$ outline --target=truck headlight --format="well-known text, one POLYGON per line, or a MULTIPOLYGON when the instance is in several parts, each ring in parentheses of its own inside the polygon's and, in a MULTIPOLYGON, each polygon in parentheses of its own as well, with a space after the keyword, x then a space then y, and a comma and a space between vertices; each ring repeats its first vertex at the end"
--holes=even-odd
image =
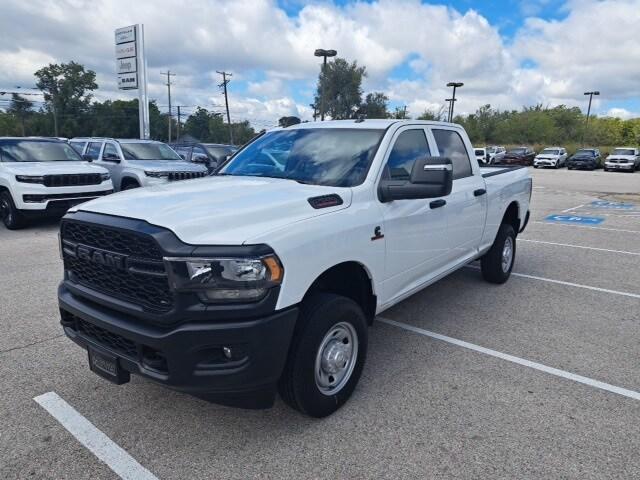
POLYGON ((267 293, 268 289, 280 284, 283 278, 284 270, 278 258, 274 255, 256 258, 188 258, 165 257, 171 288, 179 292, 195 292, 204 303, 248 302, 261 300, 267 293))
POLYGON ((102 182, 109 180, 111 177, 110 173, 101 173, 101 181, 104 181, 102 182))
POLYGON ((26 183, 44 184, 44 177, 42 176, 20 175, 16 175, 15 179, 19 182, 26 183))

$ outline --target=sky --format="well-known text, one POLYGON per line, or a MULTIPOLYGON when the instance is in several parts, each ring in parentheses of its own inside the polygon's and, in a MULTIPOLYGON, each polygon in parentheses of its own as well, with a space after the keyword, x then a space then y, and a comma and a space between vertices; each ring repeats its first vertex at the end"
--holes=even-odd
POLYGON ((363 92, 382 91, 390 98, 391 107, 407 106, 410 115, 417 116, 426 109, 438 110, 451 93, 446 84, 451 81, 465 82, 457 96, 456 113, 469 114, 487 103, 498 109, 516 109, 532 104, 577 106, 586 111, 587 99, 582 92, 597 90, 602 94, 594 99, 593 112, 625 118, 640 117, 640 0, 599 1, 595 0, 508 0, 486 1, 457 0, 449 2, 410 0, 351 1, 347 0, 136 0, 1 0, 0 31, 0 90, 28 89, 36 84, 32 73, 46 64, 76 61, 97 72, 98 90, 94 93, 96 100, 136 98, 135 92, 117 91, 115 67, 114 29, 136 23, 145 24, 150 97, 167 111, 167 89, 161 72, 172 71, 172 105, 182 105, 182 115, 191 113, 198 106, 221 112, 223 103, 218 71, 232 72, 229 94, 232 121, 248 119, 257 128, 272 126, 280 116, 292 115, 311 120, 311 104, 319 70, 319 60, 312 55, 316 48, 336 49, 339 56, 366 66, 368 74, 363 83, 363 92))

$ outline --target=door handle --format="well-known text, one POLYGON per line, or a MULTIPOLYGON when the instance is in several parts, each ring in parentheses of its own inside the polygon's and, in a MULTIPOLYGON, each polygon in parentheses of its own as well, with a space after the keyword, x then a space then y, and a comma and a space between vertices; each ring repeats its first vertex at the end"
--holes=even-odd
POLYGON ((477 189, 473 192, 475 197, 480 196, 486 194, 486 189, 477 189))
POLYGON ((430 208, 433 209, 445 206, 446 204, 446 200, 440 199, 429 202, 431 203, 430 204, 430 208))

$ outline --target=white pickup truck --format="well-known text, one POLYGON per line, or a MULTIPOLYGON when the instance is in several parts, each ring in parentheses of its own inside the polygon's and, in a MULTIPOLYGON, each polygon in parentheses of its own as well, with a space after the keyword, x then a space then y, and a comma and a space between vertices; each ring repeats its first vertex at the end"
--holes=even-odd
POLYGON ((58 292, 62 326, 67 336, 89 351, 89 366, 94 372, 118 384, 127 382, 133 372, 170 387, 221 403, 254 408, 272 406, 277 388, 287 404, 313 417, 327 416, 347 401, 361 375, 367 351, 367 328, 378 314, 474 260, 480 259, 482 274, 487 281, 501 284, 508 279, 514 262, 517 235, 527 224, 532 183, 526 167, 479 167, 465 130, 456 124, 406 120, 356 120, 300 124, 264 133, 239 150, 215 176, 119 193, 78 206, 63 219, 60 234, 65 273, 58 292))

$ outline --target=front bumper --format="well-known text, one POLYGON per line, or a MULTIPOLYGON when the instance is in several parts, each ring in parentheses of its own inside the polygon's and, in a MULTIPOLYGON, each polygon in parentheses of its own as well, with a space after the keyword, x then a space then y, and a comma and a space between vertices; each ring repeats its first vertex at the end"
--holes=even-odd
POLYGON ((605 162, 605 168, 611 170, 632 170, 636 167, 634 163, 615 163, 605 162))
POLYGON ((597 168, 597 163, 594 161, 571 161, 567 163, 567 167, 577 169, 593 169, 597 168))
POLYGON ((27 213, 31 211, 35 213, 45 213, 46 211, 57 210, 64 211, 74 204, 81 203, 108 194, 113 193, 113 185, 110 179, 99 184, 93 185, 68 186, 62 187, 49 187, 39 184, 32 184, 16 182, 12 196, 17 209, 27 213))
POLYGON ((242 320, 233 320, 212 315, 210 319, 182 323, 169 328, 154 326, 134 316, 113 310, 72 294, 63 283, 59 286, 58 295, 62 325, 66 335, 83 348, 94 348, 116 357, 120 368, 128 372, 140 375, 170 388, 195 395, 219 403, 249 408, 264 408, 272 405, 275 397, 276 383, 283 369, 298 313, 296 307, 255 318, 242 320), (224 354, 224 347, 231 349, 231 359, 224 354))
POLYGON ((534 166, 543 167, 555 167, 557 164, 557 160, 541 159, 539 159, 534 160, 534 166))

